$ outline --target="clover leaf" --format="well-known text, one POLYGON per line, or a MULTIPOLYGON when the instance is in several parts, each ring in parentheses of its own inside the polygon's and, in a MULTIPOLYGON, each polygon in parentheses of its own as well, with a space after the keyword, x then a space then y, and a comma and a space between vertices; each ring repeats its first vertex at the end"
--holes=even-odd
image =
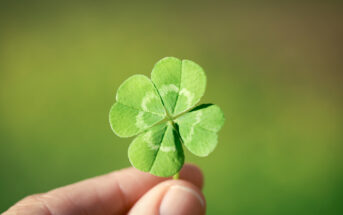
POLYGON ((217 133, 223 125, 225 120, 222 111, 218 106, 211 104, 205 104, 194 107, 203 95, 206 87, 206 76, 202 68, 197 64, 189 60, 182 60, 172 57, 166 57, 157 62, 154 67, 151 74, 151 80, 143 75, 134 75, 123 82, 117 91, 116 98, 116 102, 112 107, 110 111, 109 118, 111 127, 115 134, 120 137, 130 137, 138 135, 132 142, 128 151, 128 156, 131 163, 134 167, 142 171, 158 176, 168 177, 178 173, 184 164, 184 155, 182 146, 182 142, 189 151, 198 156, 204 157, 213 151, 217 144, 217 133))

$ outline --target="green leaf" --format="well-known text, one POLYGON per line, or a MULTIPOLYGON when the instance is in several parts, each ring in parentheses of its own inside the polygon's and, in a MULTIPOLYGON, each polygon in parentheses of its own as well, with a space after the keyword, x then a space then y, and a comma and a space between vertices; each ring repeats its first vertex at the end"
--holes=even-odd
POLYGON ((176 58, 172 57, 166 57, 157 62, 154 67, 151 74, 151 78, 153 82, 158 90, 167 111, 173 116, 175 116, 193 107, 200 99, 203 95, 206 87, 206 77, 204 72, 202 68, 197 64, 189 60, 180 60, 176 58))
POLYGON ((154 175, 166 177, 176 174, 182 167, 184 162, 184 157, 183 150, 181 145, 180 138, 170 122, 168 123, 160 124, 153 127, 136 137, 131 144, 128 151, 129 160, 134 167, 142 171, 150 173, 154 175))
POLYGON ((116 100, 117 101, 112 107, 109 115, 111 127, 116 134, 121 137, 129 137, 137 134, 145 130, 165 118, 166 114, 160 97, 156 89, 150 79, 142 75, 134 75, 124 81, 117 91, 116 100))
POLYGON ((217 133, 221 128, 224 123, 225 119, 223 113, 219 107, 215 105, 209 104, 205 104, 197 107, 188 113, 181 116, 175 120, 179 128, 179 132, 186 147, 194 154, 202 157, 206 156, 213 151, 217 144, 217 133))

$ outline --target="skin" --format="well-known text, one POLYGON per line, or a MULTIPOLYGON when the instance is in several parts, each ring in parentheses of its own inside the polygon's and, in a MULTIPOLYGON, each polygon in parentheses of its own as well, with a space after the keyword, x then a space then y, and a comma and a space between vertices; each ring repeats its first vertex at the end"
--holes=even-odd
POLYGON ((46 193, 32 195, 25 198, 20 201, 6 211, 2 215, 68 215, 103 215, 126 214, 136 215, 145 214, 158 215, 173 214, 184 215, 189 214, 200 215, 205 214, 206 206, 205 199, 201 191, 203 184, 203 176, 199 168, 190 164, 185 164, 180 173, 180 180, 173 180, 169 178, 163 178, 154 176, 137 170, 132 167, 93 178, 52 190, 46 193))

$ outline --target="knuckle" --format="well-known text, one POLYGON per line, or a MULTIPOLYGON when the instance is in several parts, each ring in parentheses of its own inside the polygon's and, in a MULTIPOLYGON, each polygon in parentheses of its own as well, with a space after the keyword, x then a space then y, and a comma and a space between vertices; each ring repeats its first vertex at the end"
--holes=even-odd
POLYGON ((23 201, 30 202, 34 202, 38 201, 38 199, 41 194, 34 194, 30 195, 25 197, 25 198, 20 201, 21 202, 25 202, 23 201))

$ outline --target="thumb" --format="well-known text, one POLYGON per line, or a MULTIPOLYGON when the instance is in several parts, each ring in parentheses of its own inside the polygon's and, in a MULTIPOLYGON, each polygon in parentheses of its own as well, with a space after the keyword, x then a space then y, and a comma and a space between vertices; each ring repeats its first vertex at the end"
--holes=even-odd
POLYGON ((181 180, 170 180, 161 183, 157 185, 149 191, 142 197, 141 197, 131 209, 129 213, 131 215, 149 214, 158 215, 158 214, 165 215, 176 215, 174 214, 183 215, 187 215, 191 214, 197 215, 201 215, 205 214, 206 206, 205 199, 199 188, 188 182, 181 180))

